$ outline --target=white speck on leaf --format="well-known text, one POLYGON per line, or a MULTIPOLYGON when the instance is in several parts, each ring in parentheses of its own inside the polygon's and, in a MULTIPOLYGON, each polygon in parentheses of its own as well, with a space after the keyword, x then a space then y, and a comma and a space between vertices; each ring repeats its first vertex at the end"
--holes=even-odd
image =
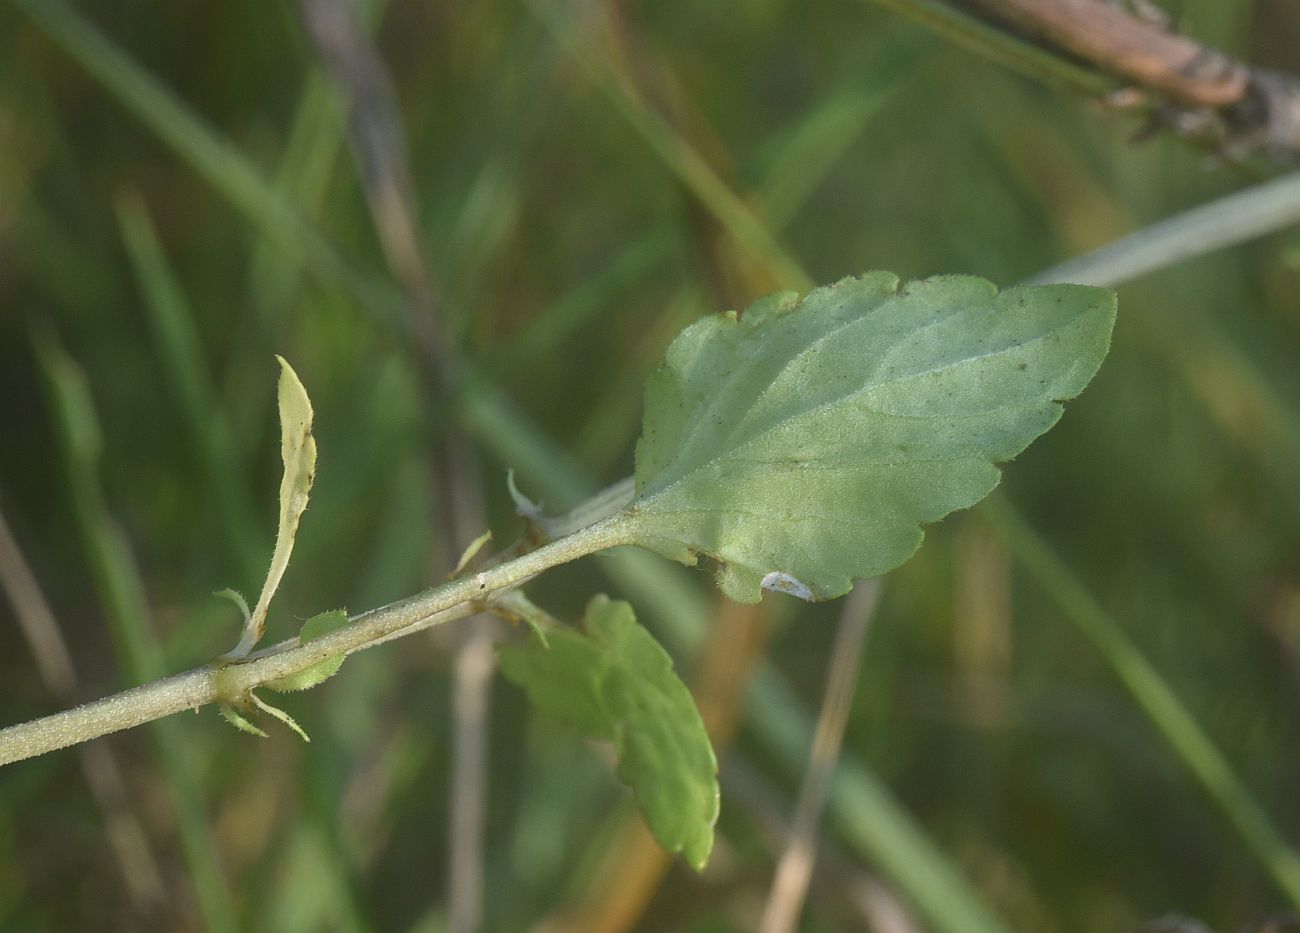
POLYGON ((777 571, 768 573, 761 579, 761 587, 766 590, 785 593, 809 602, 815 601, 814 595, 810 587, 792 575, 785 572, 777 571))

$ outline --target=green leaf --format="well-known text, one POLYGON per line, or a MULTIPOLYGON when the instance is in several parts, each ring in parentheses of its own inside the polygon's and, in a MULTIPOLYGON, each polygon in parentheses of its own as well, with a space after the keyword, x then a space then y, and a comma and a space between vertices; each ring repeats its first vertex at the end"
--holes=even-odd
POLYGON ((477 537, 466 547, 451 574, 450 578, 458 577, 467 569, 483 548, 492 538, 492 530, 487 530, 477 537))
POLYGON ((507 470, 507 487, 516 509, 516 513, 524 519, 532 521, 540 521, 542 517, 542 510, 540 504, 532 501, 519 490, 516 482, 513 468, 507 470))
POLYGON ((258 737, 267 738, 267 733, 254 724, 245 717, 232 705, 223 703, 219 707, 219 713, 229 723, 239 730, 258 737))
POLYGON ((247 602, 243 595, 238 591, 231 588, 226 588, 213 593, 214 596, 225 599, 233 603, 240 611, 245 625, 247 625, 251 615, 247 602))
POLYGON ((246 622, 239 644, 225 657, 235 659, 245 657, 262 637, 270 602, 278 587, 289 562, 300 519, 307 506, 315 474, 317 450, 312 430, 313 410, 305 389, 293 369, 284 358, 276 355, 282 371, 278 385, 278 403, 281 431, 281 451, 284 470, 279 495, 279 515, 276 543, 270 567, 257 603, 246 622))
MULTIPOLYGON (((267 681, 264 685, 279 692, 301 691, 312 688, 335 674, 340 669, 345 657, 340 655, 325 660, 311 667, 285 677, 267 681)), ((321 637, 347 624, 348 620, 346 611, 341 609, 321 613, 309 618, 303 625, 299 635, 299 644, 304 645, 321 637)))
POLYGON ((252 705, 256 708, 278 720, 293 731, 306 743, 310 743, 310 738, 291 715, 285 711, 266 703, 250 691, 247 696, 252 705))
POLYGON ((710 854, 719 804, 716 759, 691 694, 675 673, 668 654, 636 620, 630 604, 597 597, 589 605, 584 621, 585 634, 557 626, 548 633, 549 647, 534 639, 523 645, 499 647, 501 672, 527 692, 534 705, 547 714, 568 721, 589 737, 613 741, 619 758, 618 779, 629 785, 649 828, 666 851, 681 852, 690 866, 701 871, 710 854))
MULTIPOLYGON (((310 742, 310 738, 294 719, 285 711, 266 703, 251 691, 247 691, 238 702, 247 712, 255 709, 270 715, 292 730, 305 742, 310 742)), ((220 715, 228 722, 239 730, 258 737, 267 738, 267 733, 243 715, 234 703, 220 703, 219 708, 220 715)))
POLYGON ((689 326, 670 344, 664 361, 648 382, 643 435, 637 446, 636 495, 624 519, 635 542, 688 564, 705 555, 719 563, 718 583, 731 598, 754 603, 766 587, 810 599, 827 599, 846 594, 854 580, 879 575, 908 559, 922 541, 921 525, 977 503, 1000 479, 995 463, 1010 460, 1060 419, 1061 401, 1078 395, 1096 372, 1108 348, 1116 310, 1112 291, 1068 285, 1013 288, 1000 293, 983 279, 949 275, 902 285, 892 274, 874 272, 813 291, 801 302, 792 292, 762 298, 742 314, 717 314, 689 326))
POLYGON ((532 603, 521 590, 513 590, 502 595, 492 601, 492 611, 512 622, 522 622, 528 626, 543 648, 549 648, 547 629, 556 627, 559 623, 544 610, 532 603))

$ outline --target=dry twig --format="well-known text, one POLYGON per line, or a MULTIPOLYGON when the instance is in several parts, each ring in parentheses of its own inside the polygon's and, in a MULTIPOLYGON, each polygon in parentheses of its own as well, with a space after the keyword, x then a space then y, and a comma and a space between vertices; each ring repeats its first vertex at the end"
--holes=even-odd
MULTIPOLYGON (((1131 13, 1111 0, 971 0, 977 7, 1022 32, 1132 85, 1132 89, 1154 95, 1164 104, 1155 108, 1159 118, 1186 135, 1202 137, 1213 134, 1227 154, 1238 155, 1261 148, 1293 159, 1300 151, 1300 80, 1290 75, 1256 68, 1173 30, 1163 18, 1131 13)), ((1116 99, 1135 99, 1132 93, 1116 99)))
POLYGON ((828 795, 858 679, 863 645, 878 601, 880 584, 878 580, 859 582, 845 601, 832 650, 826 689, 815 732, 807 770, 801 785, 785 848, 781 855, 760 928, 763 933, 788 933, 796 929, 811 878, 816 856, 818 828, 828 795))

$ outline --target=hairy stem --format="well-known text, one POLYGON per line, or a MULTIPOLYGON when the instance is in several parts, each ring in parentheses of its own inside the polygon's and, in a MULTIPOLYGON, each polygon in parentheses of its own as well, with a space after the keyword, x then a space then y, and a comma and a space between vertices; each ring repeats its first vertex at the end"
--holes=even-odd
POLYGON ((427 627, 436 617, 439 622, 472 612, 491 594, 519 584, 549 568, 615 546, 630 543, 627 523, 619 513, 513 560, 443 584, 397 602, 357 615, 349 624, 314 641, 219 668, 207 666, 151 683, 63 712, 0 730, 0 765, 19 761, 213 702, 232 702, 265 683, 297 673, 330 658, 345 655, 427 627))

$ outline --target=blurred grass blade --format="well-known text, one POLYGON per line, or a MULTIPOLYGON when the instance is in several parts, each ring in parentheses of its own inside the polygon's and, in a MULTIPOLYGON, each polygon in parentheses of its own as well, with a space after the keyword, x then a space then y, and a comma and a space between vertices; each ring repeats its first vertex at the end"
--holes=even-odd
MULTIPOLYGON (((328 76, 320 68, 312 68, 307 74, 287 136, 285 148, 270 184, 279 195, 307 217, 313 215, 322 204, 339 154, 344 145, 345 116, 343 103, 328 76)), ((302 272, 301 259, 286 260, 282 250, 268 249, 275 241, 263 230, 254 250, 250 270, 251 293, 260 298, 261 310, 277 319, 287 303, 292 287, 302 272)), ((374 30, 388 7, 389 0, 357 0, 356 9, 367 29, 374 30)))
MULTIPOLYGON (((834 818, 834 831, 888 879, 931 930, 952 933, 1005 933, 1006 927, 987 909, 953 860, 938 849, 877 776, 846 754, 841 755, 830 792, 829 808, 834 818)), ((755 672, 746 701, 747 716, 758 742, 779 758, 789 773, 800 774, 806 766, 814 723, 811 714, 770 663, 762 663, 755 672)))
POLYGON ((647 276, 670 255, 674 247, 674 239, 667 230, 656 229, 635 240, 616 255, 606 265, 534 315, 513 338, 488 351, 484 369, 493 376, 504 375, 537 359, 562 349, 564 342, 589 321, 617 306, 614 296, 622 294, 647 276))
MULTIPOLYGON (((48 388, 52 419, 58 427, 73 500, 73 508, 97 588, 115 638, 118 655, 132 682, 143 683, 166 676, 163 658, 150 617, 142 579, 123 534, 106 507, 97 474, 102 439, 85 375, 58 343, 51 331, 37 331, 34 336, 35 351, 48 388)), ((165 718, 152 724, 158 757, 174 802, 182 844, 207 929, 221 933, 235 933, 239 930, 233 901, 223 875, 217 847, 207 824, 192 747, 181 723, 165 718)))
POLYGON ((215 399, 215 394, 201 347, 202 343, 190 306, 168 264, 144 202, 135 194, 125 194, 118 201, 118 215, 124 242, 143 297, 150 324, 157 343, 159 360, 180 406, 191 441, 215 494, 219 521, 234 555, 239 559, 240 573, 250 582, 261 574, 259 550, 256 545, 258 533, 249 495, 240 479, 243 473, 236 459, 228 424, 215 399))
POLYGON ((241 152, 224 140, 216 131, 63 0, 11 0, 107 89, 126 108, 161 138, 235 206, 255 220, 258 226, 282 247, 306 256, 330 280, 348 285, 356 294, 366 296, 366 304, 377 312, 392 312, 391 302, 373 283, 363 282, 333 246, 289 204, 241 152))
MULTIPOLYGON (((268 182, 248 160, 62 0, 12 0, 108 89, 118 100, 170 145, 270 239, 304 256, 313 270, 327 281, 342 285, 366 308, 392 326, 400 320, 400 299, 388 285, 361 278, 325 239, 288 205, 282 192, 268 182)), ((489 446, 506 445, 520 457, 512 461, 523 473, 545 472, 565 462, 557 450, 491 388, 474 385, 461 396, 460 420, 471 432, 494 432, 489 446)), ((573 500, 560 497, 555 504, 565 506, 573 500)))
MULTIPOLYGON (((361 933, 370 929, 357 906, 352 889, 355 882, 348 875, 336 855, 340 847, 337 839, 324 830, 323 805, 312 805, 313 819, 291 825, 279 850, 276 863, 267 880, 273 894, 267 899, 258 929, 280 933, 319 933, 324 930, 346 933, 361 933)), ((330 811, 331 818, 337 821, 337 812, 330 811)))
POLYGON ((888 30, 888 37, 872 36, 872 48, 877 51, 867 69, 859 69, 809 108, 808 112, 763 148, 770 150, 765 175, 757 190, 771 228, 779 231, 795 217, 839 161, 891 99, 922 57, 932 51, 933 41, 928 35, 901 26, 888 30), (878 51, 881 44, 885 46, 883 54, 878 51))
POLYGON ((432 315, 433 309, 413 204, 413 185, 408 164, 406 139, 391 78, 352 4, 343 0, 298 0, 299 17, 320 61, 332 77, 347 103, 349 137, 360 180, 370 208, 370 213, 391 270, 412 304, 411 313, 432 315))
MULTIPOLYGON (((1156 345, 1175 362, 1207 411, 1218 421, 1226 437, 1255 455, 1294 517, 1300 517, 1300 486, 1294 482, 1295 464, 1300 461, 1300 418, 1292 397, 1211 318, 1189 305, 1176 316, 1150 315, 1149 324, 1158 331, 1156 345)), ((1047 269, 1026 280, 1032 284, 1065 283, 1123 285, 1192 259, 1300 224, 1300 172, 1293 173, 1228 194, 1133 231, 1097 249, 1047 269)))
MULTIPOLYGON (((287 134, 284 150, 270 183, 282 199, 293 205, 306 217, 312 217, 320 207, 343 146, 343 129, 345 122, 342 105, 334 88, 322 73, 314 69, 308 76, 287 134)), ((281 319, 297 282, 303 273, 303 256, 287 255, 283 245, 260 224, 250 264, 250 292, 259 299, 258 310, 274 324, 281 319)))
POLYGON ((733 238, 755 259, 773 269, 780 281, 804 292, 813 286, 799 263, 775 238, 768 227, 755 213, 714 171, 703 157, 661 116, 630 90, 606 55, 582 34, 583 24, 575 24, 573 10, 596 9, 584 7, 568 8, 562 11, 552 0, 527 0, 526 5, 553 34, 557 42, 592 81, 611 101, 619 112, 665 164, 716 217, 733 238))
MULTIPOLYGON (((288 251, 272 232, 255 225, 255 240, 249 265, 247 290, 250 296, 221 379, 225 409, 236 438, 260 436, 258 417, 270 397, 269 384, 261 377, 265 347, 278 345, 306 270, 304 257, 299 251, 288 251)), ((345 114, 343 104, 333 84, 320 68, 311 68, 306 76, 286 137, 283 153, 268 184, 305 219, 313 225, 326 199, 327 190, 344 143, 345 114)), ((388 0, 360 0, 357 10, 369 29, 375 29, 388 5, 388 0)))
POLYGON ((984 514, 993 520, 1009 547, 1081 633, 1092 644, 1160 734, 1217 805, 1295 909, 1300 909, 1300 857, 1278 834, 1270 818, 1233 771, 1225 756, 1211 741, 1159 673, 1039 534, 1031 527, 1005 497, 996 496, 987 501, 984 514))
POLYGON ((940 0, 868 0, 909 19, 941 35, 956 45, 1017 72, 1062 89, 1089 96, 1100 96, 1114 89, 1116 83, 1105 76, 1046 51, 994 27, 940 0))
POLYGON ((1079 284, 1118 285, 1170 267, 1180 262, 1256 238, 1300 222, 1300 172, 1293 173, 1250 187, 1151 224, 1091 252, 1062 263, 1032 277, 1030 283, 1066 282, 1079 284))
MULTIPOLYGON (((105 834, 120 869, 123 882, 136 910, 147 914, 167 902, 165 884, 147 832, 128 804, 125 778, 112 742, 94 742, 77 747, 82 773, 101 814, 105 834)), ((0 590, 8 600, 46 686, 52 696, 67 707, 76 703, 77 677, 73 659, 60 626, 20 546, 0 512, 0 590)))
MULTIPOLYGON (((312 268, 327 280, 342 284, 365 306, 392 324, 396 323, 400 306, 392 289, 357 277, 329 243, 288 205, 282 193, 264 179, 242 154, 224 140, 62 0, 13 0, 100 81, 125 106, 172 147, 272 240, 305 256, 312 268)), ((525 473, 548 472, 566 459, 491 388, 473 383, 460 397, 460 420, 471 432, 490 432, 489 446, 505 445, 518 459, 506 458, 525 473)), ((559 497, 557 505, 571 504, 572 498, 559 497)))

